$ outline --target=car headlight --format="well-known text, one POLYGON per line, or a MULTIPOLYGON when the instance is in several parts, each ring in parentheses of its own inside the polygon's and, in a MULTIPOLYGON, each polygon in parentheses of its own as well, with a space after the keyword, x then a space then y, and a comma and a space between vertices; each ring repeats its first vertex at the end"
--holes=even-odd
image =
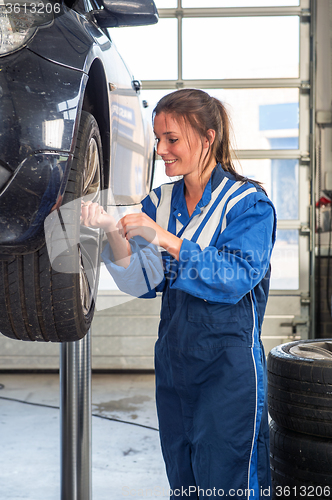
POLYGON ((5 55, 18 49, 24 45, 34 34, 38 27, 50 24, 53 20, 54 14, 60 13, 60 4, 48 1, 46 2, 36 0, 36 2, 23 0, 19 2, 0 0, 0 56, 5 55))

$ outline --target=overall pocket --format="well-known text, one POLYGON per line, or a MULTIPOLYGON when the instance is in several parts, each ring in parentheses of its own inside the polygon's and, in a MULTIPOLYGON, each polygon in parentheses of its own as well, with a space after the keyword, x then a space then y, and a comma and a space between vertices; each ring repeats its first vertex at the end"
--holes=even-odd
POLYGON ((204 349, 234 345, 249 346, 251 342, 251 336, 253 328, 253 320, 252 311, 250 311, 245 302, 241 301, 235 304, 210 303, 202 299, 191 297, 188 304, 187 314, 188 330, 187 347, 193 348, 204 349))

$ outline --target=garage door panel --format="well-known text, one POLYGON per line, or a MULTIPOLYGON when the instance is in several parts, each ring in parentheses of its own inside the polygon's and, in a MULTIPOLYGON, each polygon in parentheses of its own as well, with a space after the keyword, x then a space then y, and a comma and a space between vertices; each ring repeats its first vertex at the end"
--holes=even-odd
POLYGON ((53 343, 26 342, 18 340, 10 339, 1 335, 0 336, 0 353, 2 353, 0 360, 5 353, 5 356, 59 356, 59 344, 53 343))
POLYGON ((272 292, 269 297, 266 309, 266 316, 271 315, 281 315, 285 316, 288 315, 299 316, 301 313, 300 295, 296 295, 292 296, 286 295, 275 296, 272 292))
POLYGON ((58 370, 59 368, 59 355, 54 356, 42 355, 35 355, 28 352, 26 356, 16 355, 9 355, 1 356, 0 361, 0 369, 4 370, 58 370))
POLYGON ((156 338, 152 336, 141 336, 137 337, 129 336, 115 336, 111 337, 92 337, 92 356, 114 356, 115 354, 118 356, 144 356, 149 355, 153 356, 156 338))
POLYGON ((265 316, 262 328, 262 336, 267 337, 275 336, 290 337, 292 336, 292 328, 290 325, 295 316, 281 316, 281 315, 277 317, 273 316, 265 316), (290 326, 280 326, 286 323, 290 326))
POLYGON ((98 356, 94 355, 92 358, 92 370, 107 370, 111 366, 112 370, 154 370, 154 359, 152 355, 150 356, 147 355, 143 356, 121 356, 114 354, 115 355, 103 356, 98 356))
POLYGON ((131 336, 135 337, 140 336, 151 336, 156 338, 158 330, 159 317, 147 316, 148 317, 131 315, 129 311, 127 317, 121 316, 99 316, 94 318, 92 329, 92 334, 93 338, 100 337, 127 336, 131 336))
POLYGON ((96 316, 101 314, 107 316, 119 315, 123 316, 134 315, 158 315, 159 318, 161 302, 161 295, 153 299, 144 299, 134 298, 124 293, 120 292, 106 293, 102 291, 98 293, 97 306, 97 311, 96 316))

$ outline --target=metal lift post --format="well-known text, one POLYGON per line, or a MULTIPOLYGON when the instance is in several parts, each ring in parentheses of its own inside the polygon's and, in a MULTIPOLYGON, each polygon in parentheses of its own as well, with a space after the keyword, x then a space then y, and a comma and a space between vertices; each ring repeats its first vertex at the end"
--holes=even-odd
POLYGON ((91 452, 91 329, 81 341, 60 344, 60 408, 61 472, 61 500, 91 500, 92 492, 91 471, 92 467, 91 452))

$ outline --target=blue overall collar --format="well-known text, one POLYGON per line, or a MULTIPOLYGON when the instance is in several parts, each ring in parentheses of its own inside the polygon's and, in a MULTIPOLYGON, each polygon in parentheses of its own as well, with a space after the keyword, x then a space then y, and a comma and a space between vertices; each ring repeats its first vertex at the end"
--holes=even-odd
POLYGON ((220 164, 218 163, 212 173, 204 189, 202 196, 197 205, 193 213, 190 218, 187 209, 184 192, 185 188, 185 184, 183 179, 179 180, 174 186, 173 190, 172 203, 172 210, 175 217, 177 219, 183 224, 187 223, 189 219, 201 213, 201 209, 207 205, 210 201, 212 192, 213 192, 224 178, 225 177, 225 173, 220 164))

